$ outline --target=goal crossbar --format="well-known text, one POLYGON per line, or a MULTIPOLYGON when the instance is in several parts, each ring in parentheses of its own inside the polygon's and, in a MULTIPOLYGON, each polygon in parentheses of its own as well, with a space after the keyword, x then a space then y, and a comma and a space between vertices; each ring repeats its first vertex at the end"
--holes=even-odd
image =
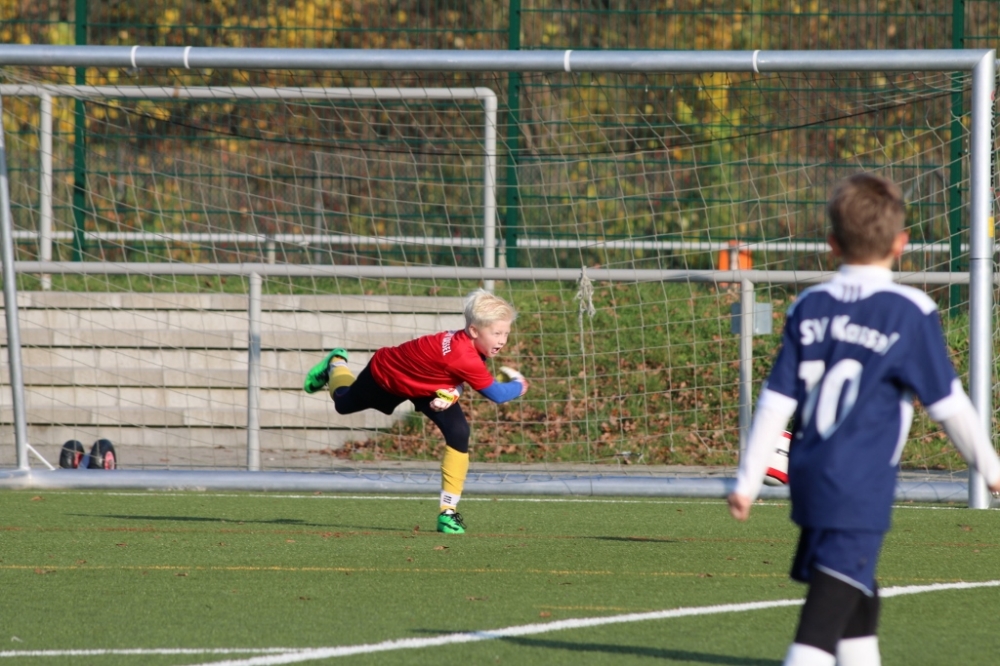
MULTIPOLYGON (((0 65, 87 67, 200 69, 205 68, 308 70, 426 71, 617 72, 645 73, 696 72, 888 72, 971 72, 971 120, 969 128, 970 200, 969 208, 970 360, 969 393, 985 428, 991 433, 993 260, 991 158, 996 62, 995 50, 773 51, 479 51, 306 49, 255 49, 193 47, 1 45, 0 65)), ((4 142, 0 132, 0 251, 8 333, 8 346, 19 468, 27 469, 27 441, 16 295, 13 227, 4 142)), ((976 509, 989 507, 989 494, 984 480, 974 472, 970 473, 969 504, 976 509)), ((495 201, 489 213, 496 216, 495 201)), ((484 269, 495 265, 484 261, 484 269)))

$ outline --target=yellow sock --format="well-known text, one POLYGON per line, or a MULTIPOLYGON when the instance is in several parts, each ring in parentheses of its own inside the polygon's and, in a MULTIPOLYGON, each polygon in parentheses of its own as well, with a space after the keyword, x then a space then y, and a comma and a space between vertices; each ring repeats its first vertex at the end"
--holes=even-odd
POLYGON ((442 481, 441 510, 454 509, 456 508, 463 489, 469 466, 469 453, 462 453, 446 445, 441 467, 442 481))
POLYGON ((349 386, 354 382, 355 378, 343 360, 330 365, 329 374, 328 386, 331 397, 338 388, 349 386))

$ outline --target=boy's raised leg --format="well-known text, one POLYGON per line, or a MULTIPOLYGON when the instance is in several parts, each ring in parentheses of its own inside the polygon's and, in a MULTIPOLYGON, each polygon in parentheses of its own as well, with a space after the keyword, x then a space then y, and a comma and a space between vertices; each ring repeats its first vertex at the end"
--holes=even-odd
MULTIPOLYGON (((346 367, 347 355, 347 351, 342 348, 335 348, 325 355, 323 359, 309 370, 305 378, 303 386, 304 390, 308 393, 314 393, 324 388, 330 380, 332 366, 342 364, 345 371, 350 374, 346 367)), ((353 374, 350 379, 353 381, 353 374)))
POLYGON ((349 369, 347 365, 347 351, 341 348, 333 349, 333 354, 329 366, 329 372, 328 385, 331 398, 337 389, 349 386, 354 383, 355 378, 353 374, 349 369))

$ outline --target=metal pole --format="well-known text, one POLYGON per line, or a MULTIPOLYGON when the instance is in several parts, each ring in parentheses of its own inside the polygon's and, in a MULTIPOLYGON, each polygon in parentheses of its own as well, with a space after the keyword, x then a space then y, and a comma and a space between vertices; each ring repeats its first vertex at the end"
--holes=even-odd
MULTIPOLYGON (((504 222, 505 266, 517 267, 517 237, 520 219, 520 203, 517 166, 519 158, 520 134, 520 93, 522 82, 521 72, 510 72, 508 78, 506 145, 507 158, 505 172, 505 203, 504 222)), ((508 50, 520 50, 521 14, 521 0, 509 0, 509 9, 508 50)))
POLYGON ((260 471, 260 376, 261 354, 261 318, 262 278, 260 274, 254 273, 249 276, 249 291, 248 314, 249 329, 248 352, 247 419, 247 467, 249 471, 260 471))
MULTIPOLYGON (((325 209, 323 192, 322 157, 321 153, 313 150, 312 154, 314 158, 314 175, 313 182, 315 215, 316 215, 314 227, 316 235, 325 233, 327 227, 325 217, 325 209)), ((313 255, 313 263, 319 264, 323 262, 323 257, 322 248, 317 245, 314 250, 313 255)))
MULTIPOLYGON (((74 238, 72 255, 73 261, 83 261, 85 257, 86 243, 85 235, 87 206, 86 121, 86 107, 83 99, 77 98, 74 103, 74 132, 73 165, 74 177, 72 199, 72 207, 74 219, 74 238)), ((88 10, 88 0, 75 0, 75 40, 77 45, 87 45, 88 10)), ((75 83, 79 86, 86 84, 86 73, 87 63, 82 63, 75 68, 75 83)))
MULTIPOLYGON (((963 270, 962 244, 963 208, 964 128, 962 119, 964 115, 964 72, 953 72, 951 76, 952 93, 951 98, 951 110, 952 118, 948 143, 949 157, 947 193, 947 215, 951 247, 950 270, 955 272, 963 270)), ((952 48, 958 50, 964 46, 965 13, 964 0, 953 0, 952 23, 952 48)), ((948 315, 957 314, 963 291, 958 285, 953 285, 948 292, 948 315)))
MULTIPOLYGON (((970 141, 970 250, 969 258, 970 288, 970 322, 969 381, 970 397, 992 441, 992 366, 993 362, 992 323, 994 265, 993 261, 994 221, 992 205, 991 170, 992 131, 995 87, 996 53, 991 51, 974 67, 972 75, 972 99, 970 141)), ((976 509, 987 509, 990 504, 990 496, 984 479, 976 472, 970 469, 969 488, 969 507, 976 509)))
POLYGON ((985 49, 865 50, 647 51, 527 50, 323 49, 241 48, 187 46, 77 46, 0 44, 0 66, 13 65, 49 67, 92 67, 138 69, 276 69, 289 70, 494 72, 511 71, 534 72, 752 72, 756 73, 849 71, 866 72, 969 71, 987 53, 994 57, 994 51, 985 49))
MULTIPOLYGON (((484 168, 484 203, 483 266, 488 269, 496 267, 497 183, 497 97, 493 95, 483 98, 483 104, 486 118, 485 123, 484 146, 485 161, 484 168)), ((492 292, 494 288, 494 280, 484 280, 484 289, 492 292)))
POLYGON ((741 279, 741 286, 739 360, 739 444, 741 453, 746 449, 752 416, 752 381, 753 341, 755 318, 755 302, 754 283, 747 279, 741 279))
MULTIPOLYGON (((41 93, 40 98, 40 209, 38 252, 40 261, 52 261, 53 191, 53 99, 49 93, 41 93)), ((51 274, 41 274, 41 288, 46 291, 51 290, 52 286, 51 274)))
POLYGON ((5 142, 2 120, 2 97, 0 97, 0 260, 2 264, 3 289, 7 335, 8 358, 15 433, 16 461, 18 469, 25 470, 29 469, 27 427, 19 323, 13 235, 13 224, 5 142))

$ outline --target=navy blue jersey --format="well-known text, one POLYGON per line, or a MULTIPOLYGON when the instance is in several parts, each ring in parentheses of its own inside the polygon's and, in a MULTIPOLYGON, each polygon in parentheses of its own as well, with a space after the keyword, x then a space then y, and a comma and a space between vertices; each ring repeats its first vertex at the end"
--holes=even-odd
POLYGON ((844 266, 831 282, 804 290, 788 312, 782 345, 765 388, 796 400, 789 460, 789 478, 793 520, 804 528, 888 530, 900 455, 911 424, 913 395, 930 409, 961 389, 946 348, 935 303, 922 291, 893 283, 890 271, 876 266, 844 266))

